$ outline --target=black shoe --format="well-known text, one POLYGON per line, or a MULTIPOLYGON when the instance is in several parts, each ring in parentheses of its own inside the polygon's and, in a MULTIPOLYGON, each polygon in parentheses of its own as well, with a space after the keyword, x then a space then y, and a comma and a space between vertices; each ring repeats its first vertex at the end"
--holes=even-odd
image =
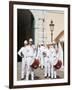
POLYGON ((51 78, 51 76, 47 77, 50 78, 51 78))
POLYGON ((26 78, 21 78, 21 80, 24 80, 26 78))
POLYGON ((24 78, 21 78, 21 80, 24 80, 24 78))
POLYGON ((44 76, 44 78, 47 78, 47 76, 44 76))

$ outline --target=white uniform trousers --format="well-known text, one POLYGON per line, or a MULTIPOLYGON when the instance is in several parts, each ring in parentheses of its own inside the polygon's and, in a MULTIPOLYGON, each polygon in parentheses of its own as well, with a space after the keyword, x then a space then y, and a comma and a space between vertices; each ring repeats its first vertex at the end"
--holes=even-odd
POLYGON ((41 56, 40 59, 40 63, 42 69, 44 65, 44 56, 43 55, 39 55, 41 56))
POLYGON ((27 65, 26 74, 26 80, 29 80, 29 76, 31 73, 31 80, 34 80, 34 72, 33 68, 30 67, 30 66, 32 63, 33 57, 27 57, 26 61, 27 65))
POLYGON ((45 65, 44 72, 44 76, 47 76, 47 73, 49 78, 50 76, 50 65, 48 57, 44 57, 44 67, 45 65))
POLYGON ((26 73, 26 62, 25 58, 22 58, 22 65, 21 70, 22 68, 21 73, 21 78, 25 78, 24 77, 26 73))
POLYGON ((54 63, 52 58, 50 62, 49 61, 50 65, 50 69, 51 73, 51 78, 56 78, 56 70, 54 68, 54 63))

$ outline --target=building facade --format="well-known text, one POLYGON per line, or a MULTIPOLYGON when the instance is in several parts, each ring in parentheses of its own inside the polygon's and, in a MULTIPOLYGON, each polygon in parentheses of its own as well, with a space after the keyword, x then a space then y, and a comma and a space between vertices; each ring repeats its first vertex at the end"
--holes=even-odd
MULTIPOLYGON (((54 26, 53 36, 53 40, 55 40, 58 35, 64 30, 64 13, 62 10, 61 12, 57 11, 41 10, 30 10, 32 13, 34 17, 34 29, 35 41, 35 45, 37 45, 39 43, 43 42, 45 45, 49 42, 51 42, 51 33, 49 23, 50 25, 51 20, 53 20, 54 26)), ((63 37, 64 39, 64 36, 63 37)))

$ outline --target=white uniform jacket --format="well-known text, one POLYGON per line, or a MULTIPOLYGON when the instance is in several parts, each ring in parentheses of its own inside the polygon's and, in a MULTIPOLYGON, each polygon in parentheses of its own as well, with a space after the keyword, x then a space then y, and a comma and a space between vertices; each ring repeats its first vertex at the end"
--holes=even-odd
POLYGON ((50 48, 50 63, 53 65, 55 65, 57 62, 56 50, 54 48, 50 48))

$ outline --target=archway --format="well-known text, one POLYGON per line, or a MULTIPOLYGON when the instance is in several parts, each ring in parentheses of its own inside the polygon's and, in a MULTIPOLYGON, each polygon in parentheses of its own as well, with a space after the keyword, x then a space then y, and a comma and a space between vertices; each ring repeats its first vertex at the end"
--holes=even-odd
MULTIPOLYGON (((23 45, 24 40, 29 40, 29 38, 33 38, 33 43, 34 41, 34 29, 33 28, 34 24, 33 26, 34 18, 31 12, 29 11, 31 10, 25 9, 18 9, 17 12, 17 52, 23 45)), ((18 61, 21 61, 20 57, 18 57, 18 61)))

